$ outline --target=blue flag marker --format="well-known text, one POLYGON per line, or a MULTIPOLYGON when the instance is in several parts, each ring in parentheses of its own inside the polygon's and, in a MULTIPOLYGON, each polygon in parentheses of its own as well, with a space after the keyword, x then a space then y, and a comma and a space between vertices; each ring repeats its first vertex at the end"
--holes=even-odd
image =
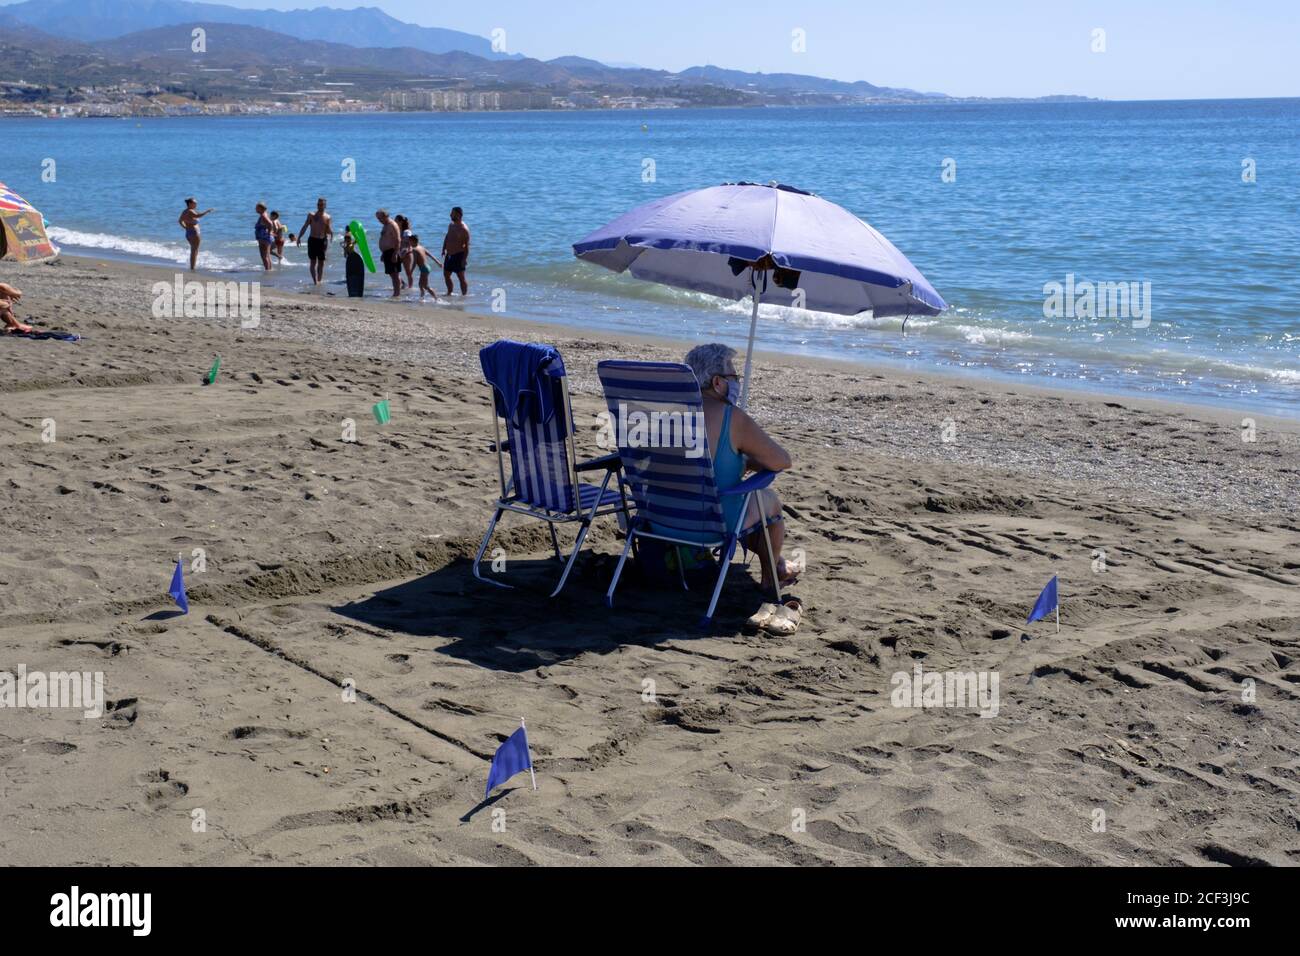
POLYGON ((181 609, 184 614, 188 614, 189 608, 184 584, 181 558, 179 554, 169 590, 169 595, 181 609))
POLYGON ((1029 616, 1027 623, 1032 623, 1045 617, 1054 611, 1056 615, 1056 630, 1059 634, 1059 608, 1057 575, 1053 577, 1043 589, 1029 616))
POLYGON ((535 774, 533 770, 526 734, 526 726, 521 718, 521 727, 510 736, 497 750, 492 760, 485 792, 485 800, 494 787, 504 783, 522 770, 528 769, 532 775, 533 789, 537 789, 535 774))

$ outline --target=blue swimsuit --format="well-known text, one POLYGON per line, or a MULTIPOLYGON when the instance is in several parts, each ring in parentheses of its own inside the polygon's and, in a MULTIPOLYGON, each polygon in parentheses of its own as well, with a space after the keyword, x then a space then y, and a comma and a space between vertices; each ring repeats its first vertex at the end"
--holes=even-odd
MULTIPOLYGON (((718 450, 711 455, 715 482, 719 492, 733 487, 741 481, 745 468, 744 459, 733 447, 730 437, 732 407, 729 403, 725 410, 718 441, 718 450)), ((744 496, 720 496, 726 534, 734 531, 744 496)), ((705 543, 716 539, 716 536, 701 532, 693 532, 677 529, 662 529, 659 533, 665 533, 677 538, 705 543)), ((651 530, 657 531, 652 523, 651 530)))
MULTIPOLYGON (((713 455, 713 467, 716 484, 720 492, 731 488, 740 483, 744 474, 745 464, 743 457, 734 449, 730 437, 730 428, 733 405, 727 404, 719 436, 718 449, 713 455)), ((722 496, 721 501, 727 533, 732 532, 739 517, 743 496, 722 496)))

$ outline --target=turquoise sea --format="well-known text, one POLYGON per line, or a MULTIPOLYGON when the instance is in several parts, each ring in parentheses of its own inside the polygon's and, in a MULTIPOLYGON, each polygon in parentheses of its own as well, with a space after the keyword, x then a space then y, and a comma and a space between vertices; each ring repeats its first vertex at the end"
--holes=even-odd
MULTIPOLYGON (((6 148, 0 178, 41 208, 66 252, 182 262, 186 248, 175 220, 188 194, 219 211, 204 220, 206 266, 241 274, 257 265, 253 204, 265 200, 296 231, 318 195, 326 195, 337 223, 358 217, 373 234, 375 208, 404 213, 436 252, 450 205, 463 205, 474 239, 469 308, 489 310, 493 289, 505 289, 506 314, 609 330, 630 330, 744 343, 748 306, 645 284, 573 260, 569 244, 634 205, 670 192, 735 180, 787 182, 843 205, 885 233, 952 305, 939 319, 880 320, 764 308, 759 336, 763 348, 1239 407, 1300 417, 1300 309, 1293 285, 1300 273, 1300 99, 1283 100, 774 109, 361 115, 104 120, 5 120, 6 148), (1144 316, 1045 314, 1046 287, 1069 283, 1133 283, 1150 294, 1144 316), (344 161, 355 162, 356 182, 343 182, 344 161), (54 160, 54 182, 41 178, 46 159, 54 160)), ((294 287, 306 282, 305 247, 269 281, 294 287)), ((342 264, 335 250, 329 279, 342 280, 342 264)))

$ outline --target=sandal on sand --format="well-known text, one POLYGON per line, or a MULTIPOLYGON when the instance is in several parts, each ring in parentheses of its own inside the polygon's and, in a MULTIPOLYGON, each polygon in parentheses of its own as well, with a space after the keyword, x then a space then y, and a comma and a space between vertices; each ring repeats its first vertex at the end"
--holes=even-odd
POLYGON ((750 631, 755 631, 764 630, 766 626, 773 618, 779 609, 774 603, 767 602, 762 604, 758 610, 746 621, 746 629, 750 631))
POLYGON ((775 613, 771 617, 762 627, 765 632, 774 636, 793 636, 798 630, 801 620, 803 607, 801 601, 797 598, 792 597, 787 599, 781 607, 775 609, 775 613))

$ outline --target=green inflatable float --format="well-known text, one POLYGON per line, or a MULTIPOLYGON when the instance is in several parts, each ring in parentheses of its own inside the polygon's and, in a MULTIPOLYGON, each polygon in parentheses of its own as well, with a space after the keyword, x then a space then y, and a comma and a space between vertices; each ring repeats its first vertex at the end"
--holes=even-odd
POLYGON ((347 227, 356 244, 357 249, 370 273, 375 273, 376 269, 368 244, 365 232, 359 220, 352 220, 347 227))

